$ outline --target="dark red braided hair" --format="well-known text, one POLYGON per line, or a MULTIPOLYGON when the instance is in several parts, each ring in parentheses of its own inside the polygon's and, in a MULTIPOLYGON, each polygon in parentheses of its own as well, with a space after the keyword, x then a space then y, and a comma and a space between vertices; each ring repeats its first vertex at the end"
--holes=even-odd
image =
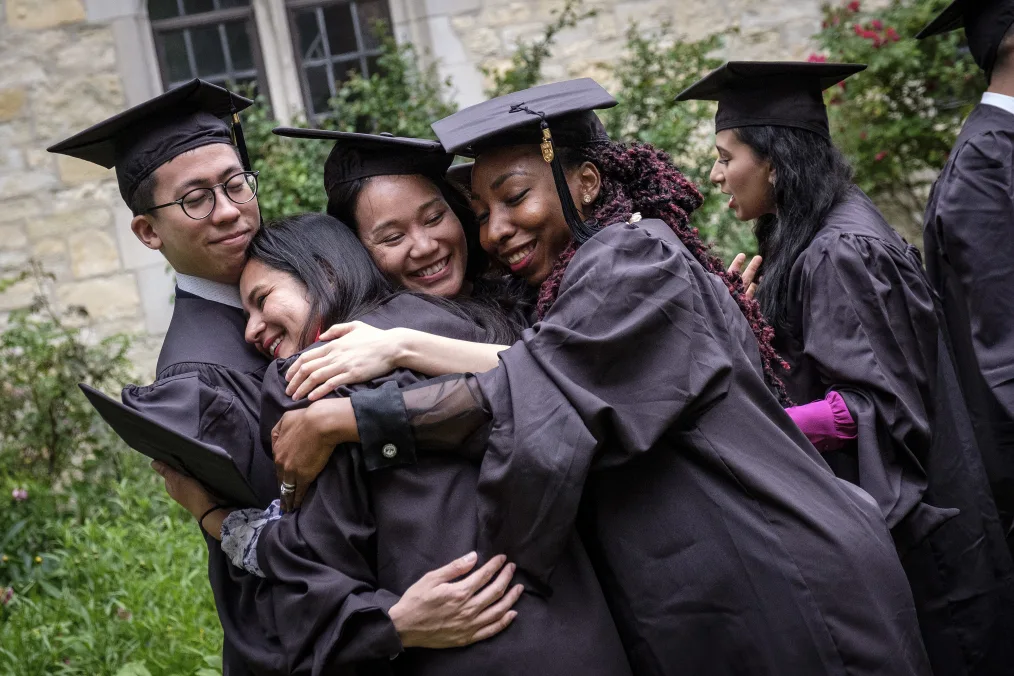
MULTIPOLYGON (((625 222, 637 211, 645 218, 656 218, 666 222, 704 269, 722 279, 747 319, 759 345, 765 379, 785 406, 791 403, 784 386, 775 371, 775 365, 788 372, 789 366, 777 353, 772 345, 774 332, 763 317, 758 302, 747 297, 740 274, 728 274, 722 263, 700 238, 698 229, 690 226, 690 214, 702 204, 703 198, 695 185, 676 168, 668 154, 648 144, 634 143, 629 145, 609 141, 578 148, 560 148, 561 160, 568 170, 586 161, 592 162, 599 170, 602 182, 600 192, 592 207, 591 217, 601 226, 625 222)), ((541 320, 555 301, 565 272, 579 245, 573 239, 557 259, 549 275, 540 287, 537 304, 537 317, 541 320)))

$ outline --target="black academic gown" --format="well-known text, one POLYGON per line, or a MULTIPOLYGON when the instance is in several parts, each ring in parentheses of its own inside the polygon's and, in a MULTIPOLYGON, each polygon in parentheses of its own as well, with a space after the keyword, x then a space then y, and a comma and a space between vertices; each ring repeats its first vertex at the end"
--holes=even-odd
POLYGON ((480 521, 487 551, 503 551, 523 569, 549 584, 573 523, 579 520, 635 673, 640 675, 705 674, 717 676, 751 674, 930 674, 910 593, 882 515, 867 494, 834 476, 765 385, 758 368, 756 343, 726 287, 701 267, 668 226, 657 220, 608 226, 581 246, 566 271, 558 298, 545 318, 501 355, 501 365, 490 372, 401 391, 409 420, 418 435, 433 436, 442 417, 459 429, 468 413, 483 411, 491 422, 480 482, 480 521))
MULTIPOLYGON (((307 494, 300 510, 268 525, 259 537, 258 560, 273 590, 263 607, 263 623, 276 629, 293 674, 384 673, 445 676, 545 674, 549 675, 624 676, 631 673, 616 629, 586 553, 573 529, 563 537, 563 554, 551 580, 555 593, 548 598, 525 591, 515 608, 520 614, 509 628, 497 636, 465 648, 436 650, 409 649, 403 652, 396 632, 375 636, 372 653, 348 648, 349 637, 361 631, 359 617, 390 608, 405 590, 427 573, 475 549, 479 538, 477 514, 479 465, 463 456, 480 457, 484 439, 455 431, 427 446, 436 451, 413 465, 368 473, 358 448, 339 449, 307 494), (386 647, 386 653, 377 656, 376 649, 386 647)), ((378 328, 406 327, 457 339, 484 342, 484 333, 473 323, 416 296, 402 293, 359 319, 378 328)), ((265 376, 261 426, 268 444, 271 429, 284 412, 309 405, 305 399, 295 403, 285 393, 284 373, 295 357, 274 363, 265 376)), ((388 384, 410 385, 424 378, 404 369, 367 385, 341 389, 340 396, 388 384)))
POLYGON ((824 455, 837 474, 861 486, 876 499, 892 532, 912 587, 924 639, 936 676, 975 674, 990 676, 1014 672, 1014 572, 964 403, 955 376, 947 343, 939 328, 937 302, 924 274, 918 252, 893 231, 867 196, 857 188, 829 214, 827 222, 793 265, 790 281, 789 331, 776 344, 792 369, 784 378, 790 395, 798 404, 823 399, 831 389, 843 396, 858 427, 857 439, 841 450, 824 455))
POLYGON ((1014 522, 1014 295, 1011 291, 1014 263, 1014 115, 993 105, 977 104, 966 121, 947 163, 932 190, 924 222, 924 254, 930 281, 942 300, 947 327, 954 347, 957 376, 969 407, 976 436, 1012 553, 1014 538, 1009 530, 1014 522))
MULTIPOLYGON (((129 386, 121 393, 124 403, 182 433, 218 446, 230 454, 253 488, 263 508, 278 494, 273 463, 260 447, 259 418, 261 384, 268 361, 244 340, 245 319, 240 309, 211 301, 177 289, 173 317, 159 356, 155 383, 148 386, 129 386)), ((255 673, 278 673, 282 662, 257 623, 256 591, 261 580, 233 567, 221 550, 219 542, 205 534, 209 553, 209 578, 224 634, 223 669, 224 676, 238 676, 255 673)))

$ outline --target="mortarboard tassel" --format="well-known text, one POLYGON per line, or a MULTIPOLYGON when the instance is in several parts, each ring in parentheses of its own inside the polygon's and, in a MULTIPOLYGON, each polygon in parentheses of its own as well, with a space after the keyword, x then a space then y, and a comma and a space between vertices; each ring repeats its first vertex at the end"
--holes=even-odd
POLYGON ((554 146, 550 129, 544 114, 527 108, 523 103, 510 106, 509 113, 520 112, 525 112, 539 117, 543 140, 540 144, 543 158, 551 166, 555 185, 562 207, 565 219, 574 239, 578 244, 582 244, 593 236, 597 231, 594 220, 585 221, 581 216, 572 198, 562 163, 554 146))
POLYGON ((241 161, 243 166, 246 171, 252 171, 252 167, 243 132, 241 123, 237 111, 233 107, 231 131, 232 130, 233 141, 239 152, 241 161))

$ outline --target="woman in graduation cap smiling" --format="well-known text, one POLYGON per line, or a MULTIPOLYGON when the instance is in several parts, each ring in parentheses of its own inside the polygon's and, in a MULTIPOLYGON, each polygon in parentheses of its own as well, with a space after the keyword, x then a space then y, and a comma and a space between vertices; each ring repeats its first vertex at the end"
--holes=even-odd
POLYGON ((504 551, 537 588, 550 588, 572 527, 579 522, 635 674, 929 674, 911 598, 883 519, 867 494, 834 477, 770 390, 773 357, 756 307, 710 256, 688 222, 701 197, 664 154, 646 145, 611 143, 593 111, 616 103, 598 84, 586 79, 537 87, 472 106, 433 125, 447 151, 476 156, 471 185, 485 248, 539 289, 539 322, 500 356, 500 366, 484 373, 453 376, 389 392, 399 413, 378 426, 355 400, 325 399, 284 415, 273 431, 275 458, 287 482, 303 482, 340 441, 358 441, 374 472, 421 461, 429 438, 484 429, 488 436, 478 485, 482 551, 504 551))
POLYGON ((783 374, 790 396, 801 405, 788 410, 838 474, 865 489, 877 502, 892 532, 913 589, 921 627, 935 675, 1012 673, 1012 568, 948 351, 939 328, 934 294, 924 276, 919 253, 892 230, 872 202, 852 181, 852 169, 831 141, 822 91, 865 67, 857 64, 729 62, 686 90, 677 99, 718 100, 716 145, 718 156, 710 177, 730 197, 729 206, 740 220, 753 220, 763 262, 758 298, 791 370, 783 374))
MULTIPOLYGON (((324 167, 324 187, 328 197, 327 212, 352 228, 377 266, 396 288, 447 298, 474 296, 491 300, 518 322, 528 323, 533 299, 523 286, 496 270, 490 270, 489 257, 479 244, 476 218, 460 188, 451 185, 446 176, 453 157, 436 141, 383 134, 367 134, 283 127, 272 130, 279 136, 335 141, 324 167)), ((498 351, 507 347, 446 340, 408 329, 386 332, 381 340, 378 331, 360 322, 321 328, 319 339, 331 342, 302 354, 289 371, 289 394, 298 399, 308 395, 314 401, 340 385, 365 381, 401 367, 433 375, 462 370, 484 370, 495 365, 498 351)))

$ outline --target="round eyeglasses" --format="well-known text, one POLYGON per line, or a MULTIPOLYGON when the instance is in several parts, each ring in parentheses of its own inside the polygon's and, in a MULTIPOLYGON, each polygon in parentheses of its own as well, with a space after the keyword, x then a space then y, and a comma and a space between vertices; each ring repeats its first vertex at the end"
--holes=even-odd
POLYGON ((145 213, 175 205, 179 205, 185 214, 192 219, 201 220, 212 214, 216 206, 216 189, 221 187, 226 197, 235 204, 245 204, 256 197, 258 189, 258 171, 246 171, 234 175, 222 183, 206 188, 196 188, 187 192, 181 198, 171 202, 149 208, 145 213))

